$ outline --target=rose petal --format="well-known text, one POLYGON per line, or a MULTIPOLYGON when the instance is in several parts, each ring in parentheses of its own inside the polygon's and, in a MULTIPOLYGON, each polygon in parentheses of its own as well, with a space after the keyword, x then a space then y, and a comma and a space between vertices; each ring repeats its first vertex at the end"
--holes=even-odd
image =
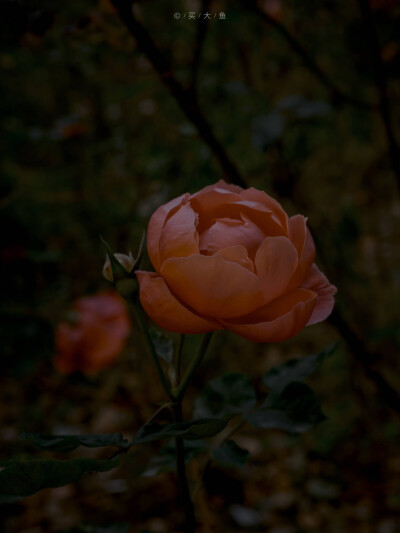
POLYGON ((222 248, 214 253, 219 254, 227 260, 235 262, 244 267, 254 273, 254 266, 253 262, 249 259, 247 250, 244 246, 238 245, 234 245, 236 246, 231 246, 222 248))
POLYGON ((265 306, 248 316, 234 321, 221 320, 221 322, 226 328, 247 339, 256 342, 280 342, 296 335, 306 326, 314 307, 316 299, 316 294, 312 291, 302 289, 298 289, 265 306), (240 324, 239 320, 248 321, 240 324))
POLYGON ((255 261, 256 272, 261 282, 262 289, 264 293, 264 303, 268 303, 278 297, 285 291, 292 276, 297 267, 298 261, 297 251, 288 238, 284 237, 267 237, 263 242, 256 254, 255 261))
POLYGON ((231 318, 246 314, 261 306, 263 302, 263 296, 257 276, 238 264, 226 260, 220 255, 216 254, 211 256, 195 255, 183 258, 168 259, 163 265, 161 271, 162 275, 168 284, 172 292, 180 299, 197 312, 206 316, 231 318))
POLYGON ((330 284, 327 278, 318 268, 315 264, 313 264, 305 281, 302 285, 305 288, 314 291, 317 295, 316 305, 310 318, 307 325, 311 325, 325 320, 331 313, 334 306, 334 296, 337 292, 337 289, 334 285, 330 284))
POLYGON ((217 322, 199 316, 180 303, 171 292, 163 278, 154 273, 142 271, 136 271, 140 286, 140 299, 143 307, 152 320, 161 327, 169 331, 188 334, 203 333, 222 328, 217 322))
POLYGON ((279 223, 287 232, 288 230, 288 218, 286 213, 280 204, 280 203, 263 191, 258 190, 254 188, 244 189, 241 195, 244 199, 256 202, 267 208, 274 214, 273 219, 279 223))
POLYGON ((196 224, 197 216, 190 205, 182 205, 175 214, 169 217, 165 224, 161 234, 159 246, 161 264, 167 259, 171 257, 184 257, 190 255, 199 253, 199 237, 196 228, 196 224))
POLYGON ((314 261, 315 255, 315 246, 310 232, 306 226, 307 219, 301 215, 294 215, 289 220, 289 237, 291 241, 297 249, 299 259, 298 266, 291 279, 288 289, 293 289, 301 285, 308 273, 314 261))
POLYGON ((267 206, 260 203, 244 199, 241 195, 222 188, 217 188, 213 187, 204 189, 191 197, 190 202, 193 208, 199 215, 198 233, 201 233, 212 225, 216 219, 228 218, 236 220, 242 220, 243 214, 259 226, 263 233, 267 236, 287 235, 287 228, 282 226, 279 220, 271 209, 267 206))
POLYGON ((231 184, 229 184, 223 180, 221 179, 216 183, 205 187, 200 191, 198 192, 205 192, 214 189, 224 189, 230 192, 236 193, 240 194, 243 190, 243 188, 239 186, 231 184))
POLYGON ((161 267, 161 263, 159 245, 162 231, 165 223, 169 215, 173 213, 176 208, 184 203, 189 199, 190 195, 186 193, 174 199, 158 208, 150 219, 148 227, 147 238, 147 245, 149 257, 155 269, 159 271, 161 267))
POLYGON ((209 228, 200 235, 200 250, 210 254, 217 252, 221 248, 239 245, 244 246, 247 250, 249 255, 254 257, 256 251, 264 240, 265 236, 258 226, 244 216, 242 220, 235 220, 228 218, 220 218, 209 228))

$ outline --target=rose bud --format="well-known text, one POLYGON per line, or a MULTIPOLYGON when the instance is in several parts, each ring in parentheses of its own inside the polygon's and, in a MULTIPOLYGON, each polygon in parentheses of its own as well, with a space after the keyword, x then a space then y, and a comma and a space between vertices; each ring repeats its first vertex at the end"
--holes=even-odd
POLYGON ((315 245, 306 224, 306 218, 301 215, 288 216, 280 204, 264 192, 253 188, 245 189, 220 181, 192 195, 186 193, 158 208, 149 221, 147 243, 149 256, 156 272, 136 271, 140 286, 140 299, 145 310, 155 323, 169 331, 184 333, 202 333, 226 328, 254 342, 279 342, 298 334, 304 327, 324 320, 332 311, 336 289, 314 263, 315 245))
MULTIPOLYGON (((118 253, 113 254, 114 257, 124 269, 127 273, 131 272, 135 263, 135 259, 133 257, 131 252, 129 252, 129 255, 118 253)), ((105 262, 102 273, 104 278, 112 283, 114 281, 114 277, 112 269, 109 255, 107 253, 105 262)))
POLYGON ((68 314, 73 319, 60 322, 55 330, 55 340, 56 354, 53 361, 54 365, 61 373, 68 374, 79 371, 85 374, 92 374, 113 364, 123 349, 130 333, 130 322, 126 306, 123 300, 116 292, 101 292, 94 295, 81 298, 74 302, 68 314))

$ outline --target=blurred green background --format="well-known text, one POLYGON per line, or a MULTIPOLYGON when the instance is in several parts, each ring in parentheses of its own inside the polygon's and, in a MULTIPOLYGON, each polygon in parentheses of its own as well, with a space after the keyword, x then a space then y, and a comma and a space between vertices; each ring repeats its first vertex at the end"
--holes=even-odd
MULTIPOLYGON (((258 3, 189 0, 172 2, 158 0, 135 2, 134 12, 171 66, 175 80, 186 89, 185 98, 197 105, 244 182, 277 197, 290 215, 301 213, 308 217, 318 249, 317 263, 338 288, 336 313, 330 322, 308 328, 295 338, 280 345, 254 345, 229 333, 218 333, 213 352, 193 383, 192 398, 210 378, 228 371, 247 372, 257 384, 263 373, 286 357, 316 352, 338 339, 339 349, 324 364, 312 382, 329 420, 300 437, 272 431, 259 434, 245 428, 236 441, 252 453, 248 466, 241 472, 215 467, 210 470, 198 503, 203 531, 333 532, 394 533, 400 531, 400 378, 399 373, 400 183, 398 151, 387 143, 388 119, 398 137, 400 84, 400 7, 396 1, 384 0, 357 1, 333 0, 328 1, 268 0, 258 3), (389 104, 389 120, 385 112, 385 94, 389 104), (196 12, 196 20, 189 20, 188 12, 196 12), (374 28, 380 47, 374 47, 374 28)), ((165 85, 108 0, 85 0, 57 4, 44 0, 2 0, 0 70, 4 88, 0 102, 2 134, 0 200, 1 250, 1 322, 2 371, 0 395, 2 457, 32 451, 17 441, 21 430, 52 432, 73 431, 134 433, 149 417, 163 396, 136 329, 115 367, 92 378, 59 376, 52 366, 54 328, 74 299, 109 286, 100 276, 105 254, 98 235, 102 234, 116 252, 135 252, 149 217, 159 205, 184 192, 193 192, 230 175, 222 171, 215 153, 165 85)), ((170 532, 179 518, 174 480, 169 474, 147 479, 140 475, 157 446, 133 452, 120 471, 85 478, 77 485, 44 491, 17 504, 3 506, 0 511, 6 533, 65 531, 81 524, 127 524, 125 531, 170 532)), ((198 341, 196 337, 186 345, 186 358, 198 341)), ((199 465, 194 464, 190 475, 197 478, 199 465)))

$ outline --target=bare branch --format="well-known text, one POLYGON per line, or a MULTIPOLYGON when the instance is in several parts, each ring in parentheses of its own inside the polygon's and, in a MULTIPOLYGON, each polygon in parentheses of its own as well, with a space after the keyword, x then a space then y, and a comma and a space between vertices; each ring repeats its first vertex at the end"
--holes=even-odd
POLYGON ((215 136, 212 127, 203 114, 197 102, 195 94, 192 90, 184 88, 176 78, 173 73, 170 65, 145 28, 137 19, 134 15, 132 9, 132 0, 114 0, 113 2, 119 13, 121 19, 129 31, 136 40, 139 49, 145 54, 176 101, 187 117, 197 129, 200 136, 208 146, 217 160, 226 179, 231 182, 241 186, 245 186, 244 182, 237 168, 227 154, 223 146, 215 136))
POLYGON ((329 91, 334 102, 345 103, 364 110, 373 111, 378 108, 378 104, 362 101, 342 91, 318 65, 304 47, 290 32, 283 24, 259 8, 256 0, 241 0, 241 3, 247 8, 249 8, 277 31, 285 40, 291 48, 302 60, 305 66, 329 91))

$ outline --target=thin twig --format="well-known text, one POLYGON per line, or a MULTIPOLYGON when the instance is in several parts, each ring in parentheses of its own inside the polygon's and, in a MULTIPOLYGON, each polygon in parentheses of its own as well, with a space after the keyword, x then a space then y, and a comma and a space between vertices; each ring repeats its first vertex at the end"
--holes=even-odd
POLYGON ((139 50, 143 52, 152 64, 163 82, 168 88, 171 94, 187 117, 195 126, 200 136, 206 143, 214 155, 220 166, 224 176, 227 180, 244 187, 244 182, 237 168, 229 157, 221 143, 216 137, 210 124, 202 112, 199 106, 194 92, 189 89, 185 89, 177 79, 173 73, 170 65, 145 28, 134 15, 132 9, 132 0, 112 0, 119 13, 121 20, 135 39, 139 50))
POLYGON ((307 69, 328 89, 334 102, 345 103, 364 110, 373 111, 378 109, 378 105, 374 103, 366 102, 358 99, 346 93, 340 88, 333 81, 318 65, 302 44, 297 40, 283 24, 258 7, 256 0, 241 0, 241 3, 247 8, 249 8, 277 31, 285 40, 291 48, 302 60, 307 69))

